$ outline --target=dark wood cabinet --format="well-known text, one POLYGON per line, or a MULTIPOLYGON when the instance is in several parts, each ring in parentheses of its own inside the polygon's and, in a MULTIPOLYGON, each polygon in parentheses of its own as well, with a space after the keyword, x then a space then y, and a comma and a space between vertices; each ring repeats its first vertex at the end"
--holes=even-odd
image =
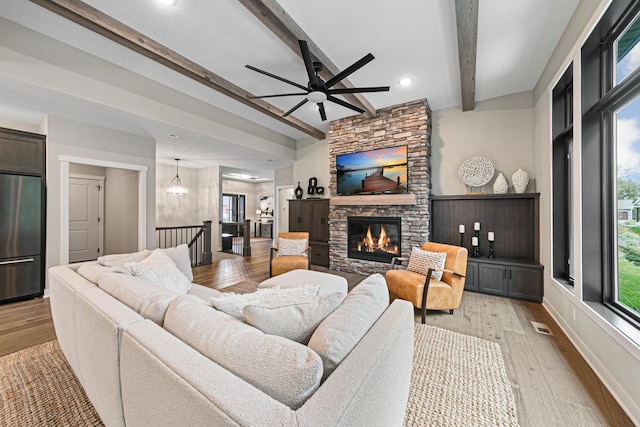
POLYGON ((474 234, 473 227, 474 222, 480 222, 481 228, 479 239, 480 257, 469 257, 465 285, 466 290, 538 302, 542 302, 543 290, 543 266, 539 264, 539 194, 509 194, 499 195, 431 196, 431 241, 460 245, 459 224, 465 225, 466 231, 463 243, 472 254, 471 238, 474 234), (494 248, 497 258, 488 258, 489 250, 487 235, 492 230, 495 234, 494 248))
POLYGON ((530 300, 538 302, 542 302, 542 293, 543 270, 542 266, 533 266, 529 267, 521 266, 510 266, 508 272, 508 296, 515 298, 530 300))
POLYGON ((289 231, 305 231, 310 233, 311 259, 312 264, 327 267, 329 266, 329 227, 328 223, 329 209, 329 199, 297 199, 295 200, 289 200, 289 231))
POLYGON ((478 264, 473 262, 468 262, 465 283, 465 290, 478 291, 478 264))
POLYGON ((36 175, 43 176, 45 169, 45 136, 8 129, 0 128, 0 170, 4 172, 36 175))
POLYGON ((485 293, 506 296, 508 287, 506 277, 506 269, 504 266, 497 264, 491 264, 479 263, 478 267, 479 275, 478 291, 485 293))

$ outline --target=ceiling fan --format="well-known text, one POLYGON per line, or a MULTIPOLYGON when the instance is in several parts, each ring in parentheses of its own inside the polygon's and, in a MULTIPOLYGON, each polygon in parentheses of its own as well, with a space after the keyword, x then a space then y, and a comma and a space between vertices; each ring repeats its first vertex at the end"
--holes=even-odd
POLYGON ((336 84, 374 59, 374 56, 370 53, 334 76, 325 82, 319 75, 323 68, 323 64, 317 61, 313 62, 310 53, 306 40, 298 40, 302 56, 308 75, 309 81, 306 87, 302 85, 247 64, 247 68, 294 86, 305 92, 279 94, 259 96, 250 96, 250 98, 266 98, 290 96, 299 96, 306 95, 306 98, 282 115, 285 117, 289 115, 309 101, 317 104, 322 121, 326 121, 326 115, 323 101, 330 101, 360 113, 364 113, 364 110, 341 99, 334 96, 335 95, 354 93, 377 92, 389 91, 389 86, 353 88, 344 88, 330 89, 336 84))

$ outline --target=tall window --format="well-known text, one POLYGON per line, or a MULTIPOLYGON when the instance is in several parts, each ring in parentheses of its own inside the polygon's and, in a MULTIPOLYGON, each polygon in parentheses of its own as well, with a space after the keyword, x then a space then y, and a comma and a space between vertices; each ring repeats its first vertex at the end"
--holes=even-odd
POLYGON ((573 176, 572 164, 573 160, 573 66, 570 65, 554 88, 552 95, 552 123, 553 145, 552 151, 553 171, 553 277, 571 287, 574 279, 573 268, 573 176))
POLYGON ((243 222, 245 219, 245 195, 233 194, 223 194, 222 203, 222 222, 243 222))
POLYGON ((640 200, 640 3, 627 0, 620 0, 613 3, 583 47, 582 52, 583 132, 583 223, 584 299, 602 302, 635 326, 640 328, 640 219, 638 215, 640 200))

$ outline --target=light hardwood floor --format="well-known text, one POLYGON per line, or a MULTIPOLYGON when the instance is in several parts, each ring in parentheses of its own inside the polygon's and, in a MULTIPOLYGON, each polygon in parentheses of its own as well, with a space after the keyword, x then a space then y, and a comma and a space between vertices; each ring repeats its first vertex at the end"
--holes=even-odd
MULTIPOLYGON (((633 424, 584 360, 541 305, 537 304, 469 292, 465 292, 462 305, 453 315, 443 312, 428 312, 427 324, 496 342, 500 345, 516 400, 519 422, 523 426, 632 426, 633 424), (548 324, 554 335, 550 336, 536 333, 531 324, 532 320, 548 324)), ((48 298, 0 306, 0 356, 47 341, 55 339, 48 298)), ((217 254, 213 265, 194 268, 194 282, 219 289, 245 281, 259 282, 267 278, 270 241, 252 241, 252 256, 246 258, 217 254)), ((350 289, 366 277, 356 274, 336 272, 314 266, 313 270, 326 271, 347 277, 350 289)), ((421 320, 416 311, 416 322, 421 320)))

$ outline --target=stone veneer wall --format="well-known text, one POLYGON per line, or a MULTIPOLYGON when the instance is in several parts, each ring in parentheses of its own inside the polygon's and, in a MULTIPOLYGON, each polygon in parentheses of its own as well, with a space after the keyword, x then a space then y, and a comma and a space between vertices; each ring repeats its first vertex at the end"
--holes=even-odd
POLYGON ((331 122, 328 139, 330 154, 331 182, 328 189, 332 198, 337 196, 336 173, 336 155, 381 148, 385 148, 403 145, 408 145, 408 191, 416 196, 416 205, 374 205, 370 206, 330 204, 329 225, 330 238, 329 243, 330 269, 366 274, 375 273, 383 273, 389 269, 389 264, 364 260, 347 258, 347 217, 352 216, 376 216, 401 217, 402 221, 402 256, 409 256, 412 247, 417 246, 428 240, 429 228, 429 197, 431 192, 431 112, 426 98, 378 110, 376 118, 370 118, 360 115, 331 122))

